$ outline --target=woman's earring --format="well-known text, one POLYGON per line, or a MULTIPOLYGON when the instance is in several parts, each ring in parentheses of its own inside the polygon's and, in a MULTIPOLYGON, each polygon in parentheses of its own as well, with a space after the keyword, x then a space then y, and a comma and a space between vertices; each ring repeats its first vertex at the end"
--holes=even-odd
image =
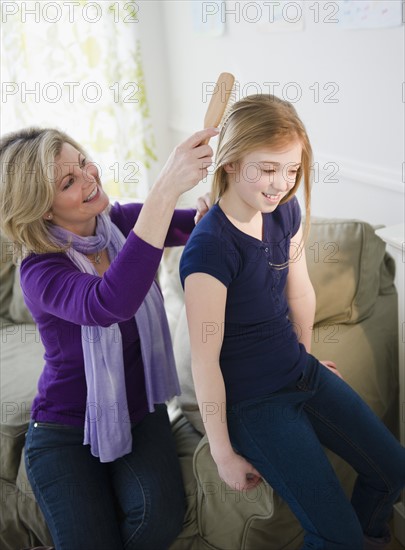
POLYGON ((48 220, 51 220, 52 218, 52 214, 48 214, 47 217, 48 220))

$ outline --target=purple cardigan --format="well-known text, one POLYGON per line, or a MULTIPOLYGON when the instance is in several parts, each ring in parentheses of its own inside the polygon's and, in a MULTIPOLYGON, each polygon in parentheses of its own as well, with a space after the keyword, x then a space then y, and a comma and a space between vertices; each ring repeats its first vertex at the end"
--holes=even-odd
MULTIPOLYGON (((51 422, 84 427, 87 388, 84 371, 84 362, 81 341, 81 325, 108 326, 118 322, 122 337, 128 406, 131 422, 137 422, 146 415, 148 410, 139 335, 133 316, 143 300, 156 274, 163 251, 141 240, 132 230, 143 204, 120 205, 116 202, 110 212, 111 219, 124 235, 128 237, 122 250, 102 278, 80 272, 64 253, 33 254, 24 259, 21 265, 21 284, 26 304, 38 326, 45 351, 45 365, 38 384, 38 392, 34 400, 31 414, 33 419, 40 422, 51 422)), ((175 210, 164 246, 184 245, 194 226, 195 210, 175 210)))

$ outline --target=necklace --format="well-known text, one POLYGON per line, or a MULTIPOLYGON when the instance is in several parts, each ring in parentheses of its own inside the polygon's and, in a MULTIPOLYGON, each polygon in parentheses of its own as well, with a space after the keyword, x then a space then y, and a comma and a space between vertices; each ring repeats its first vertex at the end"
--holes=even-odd
POLYGON ((101 251, 91 255, 94 257, 93 262, 96 264, 100 264, 101 262, 101 257, 102 251, 101 251))

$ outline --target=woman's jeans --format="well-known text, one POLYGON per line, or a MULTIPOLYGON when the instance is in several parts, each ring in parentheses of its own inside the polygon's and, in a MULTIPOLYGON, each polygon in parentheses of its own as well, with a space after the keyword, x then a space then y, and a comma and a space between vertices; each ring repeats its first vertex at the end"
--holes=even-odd
POLYGON ((288 504, 306 531, 303 549, 362 550, 364 535, 379 537, 388 535, 387 523, 392 512, 392 507, 405 483, 405 450, 361 398, 342 380, 310 355, 303 374, 296 383, 268 396, 240 402, 227 408, 228 427, 232 444, 236 451, 247 459, 288 504), (350 503, 347 498, 323 449, 323 445, 339 455, 355 469, 358 475, 350 503))
POLYGON ((154 413, 149 414, 138 424, 132 427, 133 451, 111 463, 102 463, 90 454, 90 447, 83 445, 83 429, 70 426, 36 422, 31 422, 26 439, 26 468, 33 490, 47 523, 57 550, 160 550, 167 549, 181 530, 185 511, 185 501, 182 477, 165 405, 157 405, 154 413))

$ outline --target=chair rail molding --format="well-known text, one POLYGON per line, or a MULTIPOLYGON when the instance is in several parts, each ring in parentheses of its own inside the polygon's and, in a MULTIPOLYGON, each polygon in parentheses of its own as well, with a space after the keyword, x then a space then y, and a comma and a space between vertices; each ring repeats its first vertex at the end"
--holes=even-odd
POLYGON ((399 166, 397 170, 392 170, 380 165, 374 165, 364 162, 356 162, 350 159, 332 154, 327 154, 324 152, 314 153, 314 177, 316 177, 316 170, 329 175, 329 181, 332 183, 341 179, 348 181, 352 181, 376 187, 383 190, 388 190, 403 194, 404 190, 405 174, 405 163, 399 166))

